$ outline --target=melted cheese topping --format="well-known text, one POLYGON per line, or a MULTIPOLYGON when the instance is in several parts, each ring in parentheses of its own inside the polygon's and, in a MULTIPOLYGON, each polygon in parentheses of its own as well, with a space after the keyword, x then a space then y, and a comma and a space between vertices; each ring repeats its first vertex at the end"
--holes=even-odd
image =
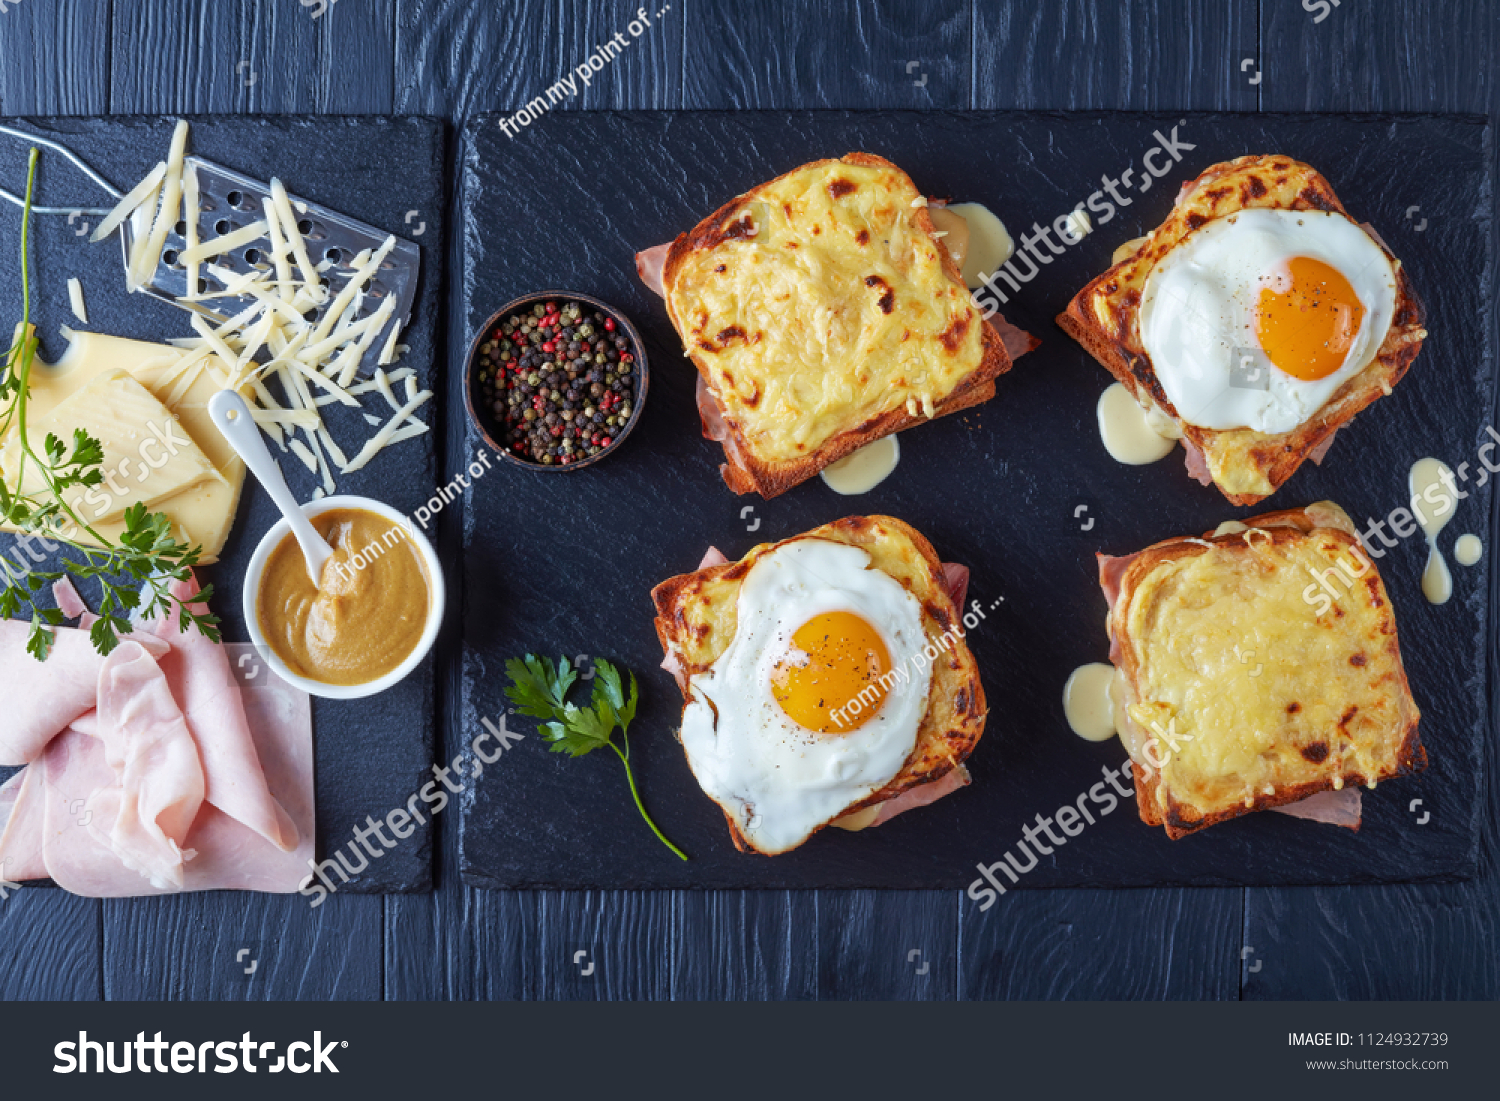
POLYGON ((668 291, 668 308, 693 360, 754 453, 770 462, 804 458, 833 436, 901 407, 921 409, 926 415, 983 361, 981 323, 963 285, 945 273, 939 245, 917 222, 919 195, 909 177, 895 168, 821 160, 750 192, 706 238, 675 269, 668 291))
POLYGON ((1388 600, 1371 564, 1344 533, 1320 530, 1278 544, 1261 537, 1162 562, 1128 595, 1128 644, 1135 658, 1137 699, 1128 712, 1158 744, 1146 757, 1161 769, 1158 803, 1165 808, 1167 795, 1206 816, 1298 784, 1322 781, 1337 789, 1348 775, 1371 781, 1393 773, 1408 723, 1417 713, 1400 688, 1402 675, 1388 600))

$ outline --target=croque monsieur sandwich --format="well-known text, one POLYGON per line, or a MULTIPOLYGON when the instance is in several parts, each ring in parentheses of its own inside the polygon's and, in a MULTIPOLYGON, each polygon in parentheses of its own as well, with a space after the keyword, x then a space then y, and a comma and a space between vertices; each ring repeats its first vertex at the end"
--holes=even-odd
POLYGON ((1393 611, 1375 565, 1361 547, 1350 519, 1336 504, 1323 503, 1225 524, 1203 538, 1173 538, 1126 557, 1099 556, 1100 579, 1110 606, 1108 628, 1115 674, 1112 695, 1117 728, 1132 758, 1139 812, 1146 824, 1162 825, 1173 839, 1256 810, 1273 809, 1358 829, 1360 813, 1359 787, 1425 769, 1427 756, 1418 736, 1419 713, 1403 670, 1393 611))
POLYGON ((801 166, 732 200, 671 243, 641 252, 636 263, 643 280, 665 298, 668 314, 698 372, 699 404, 705 435, 723 443, 726 459, 720 471, 732 491, 774 497, 872 441, 922 422, 978 404, 995 395, 994 381, 1033 341, 998 318, 993 325, 974 307, 959 270, 928 214, 926 201, 907 174, 879 156, 858 152, 801 166))
POLYGON ((1117 249, 1114 265, 1082 289, 1057 321, 1135 397, 1158 433, 1183 439, 1189 472, 1205 484, 1211 481, 1236 505, 1254 504, 1276 491, 1308 457, 1320 462, 1338 428, 1394 386, 1406 373, 1426 337, 1423 310, 1401 265, 1370 228, 1353 222, 1324 177, 1307 165, 1279 156, 1249 156, 1213 166, 1183 188, 1169 217, 1151 235, 1117 249))
POLYGON ((788 852, 828 824, 860 830, 939 798, 969 783, 964 763, 983 732, 987 707, 976 664, 965 642, 967 627, 979 623, 983 611, 962 612, 967 569, 941 563, 927 539, 900 520, 878 515, 846 518, 778 543, 759 545, 735 563, 712 550, 699 570, 665 580, 653 590, 657 632, 685 699, 680 738, 694 777, 724 812, 737 848, 771 855, 788 852))

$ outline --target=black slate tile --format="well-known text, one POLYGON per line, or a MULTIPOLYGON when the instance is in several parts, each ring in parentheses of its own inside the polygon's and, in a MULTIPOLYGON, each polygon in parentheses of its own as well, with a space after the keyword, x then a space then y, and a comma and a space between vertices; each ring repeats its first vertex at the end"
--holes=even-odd
MULTIPOLYGON (((576 475, 500 470, 466 500, 465 713, 499 714, 504 658, 530 649, 617 658, 641 674, 643 699, 633 747, 641 793, 664 830, 695 859, 683 865, 652 838, 628 801, 617 760, 557 758, 534 736, 466 798, 460 864, 468 881, 485 886, 654 887, 962 887, 1013 844, 1025 824, 1077 796, 1125 753, 1072 738, 1061 719, 1060 687, 1073 666, 1105 655, 1093 551, 1125 552, 1246 513, 1185 478, 1177 457, 1147 469, 1116 466, 1097 443, 1093 407, 1108 378, 1051 320, 1119 242, 1155 225, 1170 207, 1176 184, 1217 159, 1275 148, 1325 167, 1350 210, 1383 231, 1428 302, 1431 337, 1409 381, 1346 429, 1326 465, 1304 468, 1273 502, 1282 508, 1331 496, 1359 517, 1385 514, 1402 500, 1409 463, 1430 452, 1455 466, 1474 451, 1493 387, 1483 334, 1468 322, 1488 283, 1481 203, 1489 188, 1482 121, 1458 118, 1205 115, 923 115, 826 113, 549 116, 534 126, 523 171, 506 136, 482 119, 466 132, 461 228, 464 336, 504 300, 547 285, 587 290, 624 309, 640 324, 655 368, 648 405, 636 434, 620 454, 576 475), (901 470, 865 500, 846 502, 814 481, 770 502, 731 497, 717 479, 718 450, 698 436, 691 377, 660 305, 634 278, 632 253, 680 232, 736 192, 818 155, 865 147, 911 167, 925 191, 986 200, 1017 232, 1084 202, 1102 175, 1118 177, 1174 126, 1194 148, 1160 188, 1134 191, 1131 204, 1015 296, 1006 314, 1045 342, 1002 381, 993 403, 905 434, 901 470), (657 580, 692 568, 711 542, 732 556, 853 511, 888 511, 916 524, 946 557, 974 568, 972 595, 994 609, 972 643, 993 698, 1003 698, 971 763, 976 783, 960 795, 866 835, 820 836, 796 853, 766 862, 737 855, 669 735, 679 707, 674 685, 660 672, 648 593, 657 580), (513 210, 565 211, 592 229, 559 250, 513 210), (579 151, 603 145, 648 173, 578 174, 579 151), (1403 217, 1413 200, 1430 219, 1420 234, 1403 217), (1079 502, 1098 523, 1080 531, 1079 502)), ((1387 881, 1472 875, 1477 845, 1477 752, 1482 730, 1484 601, 1469 570, 1447 608, 1429 609, 1418 592, 1419 548, 1407 544, 1384 563, 1434 766, 1425 776, 1370 792, 1359 836, 1274 815, 1256 815, 1174 844, 1125 813, 1100 821, 1083 844, 1059 850, 1028 877, 1026 887, 1387 881), (1417 793, 1442 812, 1418 831, 1405 802, 1417 793)), ((1487 489, 1465 504, 1451 533, 1490 515, 1487 489)))
MULTIPOLYGON (((423 273, 413 319, 401 338, 412 348, 403 362, 417 369, 422 385, 443 393, 437 356, 445 205, 444 165, 446 134, 442 123, 423 119, 306 119, 282 117, 249 119, 194 118, 189 150, 259 179, 279 174, 290 191, 417 242, 423 249, 423 273)), ((434 664, 431 659, 389 692, 356 701, 313 700, 320 850, 324 855, 350 841, 350 829, 403 804, 424 782, 433 757, 434 664)), ((192 334, 182 311, 148 296, 126 294, 114 240, 91 247, 64 218, 37 215, 33 220, 34 314, 44 359, 54 359, 63 346, 57 327, 75 324, 63 287, 69 275, 82 280, 92 330, 152 341, 192 334)), ((128 188, 165 154, 174 118, 22 119, 22 125, 70 147, 115 185, 128 188)), ((441 436, 440 422, 433 432, 386 452, 362 471, 336 478, 339 491, 374 496, 409 514, 428 498, 439 481, 435 437, 441 436)), ((219 562, 200 571, 219 591, 212 608, 223 620, 227 640, 246 639, 239 586, 254 546, 278 516, 267 495, 248 477, 235 524, 219 562)), ((431 886, 430 830, 420 827, 411 839, 376 862, 345 891, 423 890, 431 886)), ((37 201, 57 205, 112 205, 112 201, 56 155, 44 151, 37 201)), ((318 482, 292 457, 280 465, 298 499, 307 500, 318 482)), ((373 430, 356 414, 345 420, 328 417, 338 439, 360 439, 373 430)), ((19 212, 0 220, 0 252, 11 255, 18 246, 19 212)), ((25 190, 23 157, 7 161, 0 175, 8 188, 25 190)), ((86 602, 98 596, 84 585, 86 602)))

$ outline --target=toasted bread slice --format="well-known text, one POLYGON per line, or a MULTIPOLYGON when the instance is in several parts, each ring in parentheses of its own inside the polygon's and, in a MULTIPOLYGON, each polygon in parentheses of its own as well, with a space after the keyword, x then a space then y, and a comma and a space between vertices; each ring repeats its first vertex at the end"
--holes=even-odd
POLYGON ((1402 664, 1393 610, 1374 563, 1363 550, 1347 515, 1335 504, 1323 502, 1224 525, 1220 534, 1170 539, 1126 558, 1100 557, 1101 580, 1111 605, 1108 623, 1116 669, 1116 717, 1132 757, 1140 817, 1175 838, 1251 812, 1298 802, 1318 792, 1368 784, 1425 769, 1427 756, 1418 736, 1419 717, 1402 664))
POLYGON ((910 177, 884 158, 859 152, 806 164, 727 203, 673 243, 662 268, 662 282, 669 315, 723 422, 724 479, 732 491, 774 497, 873 440, 989 399, 995 378, 1012 366, 1000 334, 980 316, 910 177))
MULTIPOLYGON (((974 658, 963 640, 962 609, 955 608, 945 585, 942 565, 930 543, 912 527, 890 516, 851 516, 778 543, 757 545, 741 559, 666 579, 653 590, 656 629, 664 650, 678 672, 685 705, 691 701, 688 679, 711 668, 736 635, 739 589, 755 563, 779 547, 799 540, 816 539, 860 547, 869 554, 872 565, 896 580, 920 602, 923 630, 938 656, 933 660, 926 712, 920 722, 915 746, 900 770, 884 787, 845 808, 835 819, 884 803, 920 786, 937 783, 962 766, 982 735, 986 717, 986 700, 974 658)), ((735 845, 742 851, 757 851, 727 809, 725 813, 735 845)))
POLYGON ((1398 282, 1394 316, 1374 359, 1346 382, 1303 423, 1286 433, 1270 434, 1243 428, 1216 430, 1187 423, 1168 399, 1140 337, 1139 308, 1145 283, 1155 264, 1188 235, 1208 222, 1251 208, 1322 211, 1348 216, 1326 179, 1310 167, 1281 155, 1247 156, 1211 167, 1185 187, 1169 217, 1132 252, 1082 289, 1056 321, 1132 393, 1145 410, 1173 420, 1183 436, 1190 472, 1206 482, 1210 478, 1234 505, 1256 504, 1279 488, 1309 456, 1318 459, 1337 428, 1386 393, 1405 375, 1425 339, 1424 310, 1399 262, 1367 226, 1366 232, 1392 261, 1398 282))

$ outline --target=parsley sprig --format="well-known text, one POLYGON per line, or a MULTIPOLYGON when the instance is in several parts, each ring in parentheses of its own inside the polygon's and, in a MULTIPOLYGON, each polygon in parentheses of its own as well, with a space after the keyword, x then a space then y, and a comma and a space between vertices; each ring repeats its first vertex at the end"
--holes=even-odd
POLYGON ((628 728, 635 715, 639 689, 634 674, 630 672, 628 699, 618 669, 603 659, 595 660, 595 674, 590 707, 581 708, 567 701, 568 692, 578 677, 566 656, 556 665, 549 659, 528 653, 524 659, 509 659, 505 666, 511 682, 504 692, 521 713, 540 720, 542 732, 552 752, 565 752, 575 758, 606 746, 613 750, 623 763, 630 789, 641 816, 662 843, 684 861, 689 858, 665 837, 644 808, 632 774, 629 759, 628 728), (616 745, 612 736, 618 726, 622 745, 616 745))
POLYGON ((31 623, 26 650, 39 660, 47 659, 64 616, 57 608, 37 606, 34 596, 46 582, 61 580, 66 574, 99 581, 102 593, 97 619, 90 631, 91 642, 101 654, 108 654, 131 627, 129 616, 134 612, 148 618, 175 612, 182 631, 194 627, 213 641, 219 641, 218 617, 188 607, 210 599, 213 586, 204 586, 184 602, 170 592, 171 580, 187 580, 203 552, 172 537, 169 518, 163 513, 149 513, 139 500, 124 510, 124 529, 117 543, 105 538, 75 512, 63 495, 68 488, 91 488, 104 483, 102 444, 82 429, 74 429, 71 447, 49 431, 38 455, 26 430, 29 381, 37 346, 31 327, 29 228, 38 149, 31 148, 21 234, 22 319, 15 340, 6 351, 0 381, 0 440, 13 434, 18 442, 16 469, 0 478, 0 520, 34 538, 65 543, 82 556, 82 561, 68 561, 66 571, 24 571, 19 579, 6 567, 0 595, 0 617, 12 618, 29 606, 31 623), (92 546, 74 541, 86 534, 92 546), (35 475, 28 481, 28 467, 34 468, 35 475), (28 489, 40 481, 40 490, 28 489))

